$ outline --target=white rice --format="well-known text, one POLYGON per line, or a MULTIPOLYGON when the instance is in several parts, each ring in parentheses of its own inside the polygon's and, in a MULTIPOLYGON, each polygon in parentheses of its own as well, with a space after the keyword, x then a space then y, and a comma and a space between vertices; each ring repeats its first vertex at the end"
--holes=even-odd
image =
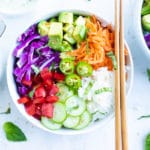
POLYGON ((79 88, 78 93, 79 97, 80 97, 87 101, 88 105, 87 106, 89 111, 94 114, 94 112, 97 116, 97 112, 105 115, 109 113, 112 109, 114 105, 114 73, 113 71, 109 71, 106 67, 103 67, 95 71, 93 71, 93 73, 91 77, 83 78, 82 81, 82 86, 83 87, 79 88), (96 94, 95 91, 96 91, 100 89, 105 89, 103 88, 108 88, 112 90, 110 91, 106 91, 100 92, 96 94), (93 83, 92 84, 91 88, 89 88, 88 87, 89 83, 93 83), (88 89, 88 93, 87 90, 87 88, 88 89))

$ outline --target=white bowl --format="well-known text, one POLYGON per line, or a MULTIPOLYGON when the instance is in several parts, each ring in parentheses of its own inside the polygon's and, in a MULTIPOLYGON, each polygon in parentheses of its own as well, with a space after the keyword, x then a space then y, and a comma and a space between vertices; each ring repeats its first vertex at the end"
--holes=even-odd
POLYGON ((1 0, 0 3, 0 12, 7 15, 18 15, 22 14, 29 13, 35 9, 37 4, 38 0, 31 0, 33 1, 29 0, 31 1, 27 0, 18 0, 20 1, 16 0, 1 0))
POLYGON ((140 0, 138 4, 137 9, 138 12, 136 17, 137 17, 136 21, 134 21, 138 24, 137 29, 137 31, 136 31, 138 35, 138 39, 142 46, 142 49, 145 54, 149 59, 150 57, 150 49, 148 47, 144 38, 143 30, 141 22, 141 12, 144 0, 140 0))
MULTIPOLYGON (((72 135, 86 133, 96 129, 97 128, 101 128, 107 124, 110 120, 114 118, 114 113, 113 113, 104 119, 100 121, 94 123, 90 125, 84 129, 80 130, 72 130, 61 128, 63 129, 57 130, 50 130, 46 128, 37 120, 30 116, 26 113, 24 108, 23 105, 21 105, 17 103, 17 98, 18 100, 19 96, 17 92, 16 86, 13 75, 14 59, 13 55, 12 57, 12 53, 11 51, 7 62, 7 82, 10 94, 16 106, 23 116, 25 116, 25 118, 36 126, 46 131, 57 134, 66 135, 72 135)), ((132 86, 133 76, 133 64, 131 55, 130 50, 127 44, 126 43, 127 50, 128 48, 129 55, 127 59, 128 68, 128 72, 127 89, 127 95, 128 95, 130 91, 132 86)), ((93 13, 76 10, 71 10, 71 12, 72 12, 84 15, 89 15, 93 14, 93 13)), ((55 16, 60 12, 54 12, 47 15, 47 16, 40 19, 45 19, 49 18, 53 16, 55 16)), ((103 20, 105 24, 107 22, 103 20)), ((100 20, 102 20, 101 18, 100 20)))

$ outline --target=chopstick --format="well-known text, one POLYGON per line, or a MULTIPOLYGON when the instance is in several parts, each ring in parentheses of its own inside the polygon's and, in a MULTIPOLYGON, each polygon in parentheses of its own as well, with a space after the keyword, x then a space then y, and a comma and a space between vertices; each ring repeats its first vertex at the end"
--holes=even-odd
POLYGON ((117 70, 115 70, 115 142, 116 150, 120 150, 121 146, 121 123, 120 119, 121 120, 120 103, 120 69, 119 65, 120 67, 120 63, 119 56, 120 58, 119 47, 119 9, 118 0, 115 0, 115 53, 117 64, 117 70))
POLYGON ((126 97, 125 80, 125 63, 124 46, 124 37, 123 16, 123 0, 120 0, 120 86, 121 90, 120 95, 121 113, 121 127, 122 143, 122 150, 128 150, 127 130, 126 115, 126 97))
POLYGON ((128 150, 127 132, 126 117, 126 104, 125 85, 125 67, 124 48, 124 43, 123 18, 123 0, 115 0, 115 54, 118 66, 116 71, 115 72, 115 140, 116 150, 120 150, 120 149, 124 150, 128 150), (120 6, 119 4, 120 1, 120 6))

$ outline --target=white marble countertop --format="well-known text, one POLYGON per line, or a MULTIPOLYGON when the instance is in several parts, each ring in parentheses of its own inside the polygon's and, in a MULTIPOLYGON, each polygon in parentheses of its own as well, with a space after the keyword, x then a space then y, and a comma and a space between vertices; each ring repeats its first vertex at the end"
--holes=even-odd
MULTIPOLYGON (((2 77, 0 80, 0 112, 5 111, 10 104, 11 110, 11 114, 5 115, 0 115, 0 149, 3 150, 25 150, 29 149, 44 150, 99 150, 115 150, 114 139, 114 119, 103 129, 98 129, 90 133, 81 135, 69 136, 56 135, 48 133, 34 126, 30 123, 21 115, 12 101, 7 87, 6 76, 6 63, 8 56, 9 51, 12 51, 17 35, 23 31, 21 30, 28 26, 36 19, 50 11, 69 8, 76 9, 90 10, 102 17, 113 22, 113 16, 114 12, 113 7, 113 0, 93 0, 89 1, 85 0, 48 0, 41 0, 40 7, 34 12, 29 14, 18 16, 10 16, 2 15, 7 25, 6 31, 2 38, 0 38, 0 64, 2 64, 2 68, 3 72, 2 77), (11 121, 18 125, 24 132, 28 138, 27 142, 10 142, 6 140, 5 135, 3 131, 2 126, 5 121, 11 121)), ((138 35, 136 31, 137 24, 137 20, 136 9, 139 4, 141 0, 124 0, 124 4, 125 9, 124 13, 125 23, 125 37, 128 43, 132 53, 134 64, 134 78, 132 91, 127 99, 127 108, 128 126, 129 146, 129 150, 143 150, 145 136, 150 132, 150 119, 146 119, 138 120, 137 118, 142 115, 150 114, 150 91, 150 82, 149 82, 146 74, 146 70, 150 65, 149 61, 150 61, 142 51, 143 48, 138 39, 138 35)))

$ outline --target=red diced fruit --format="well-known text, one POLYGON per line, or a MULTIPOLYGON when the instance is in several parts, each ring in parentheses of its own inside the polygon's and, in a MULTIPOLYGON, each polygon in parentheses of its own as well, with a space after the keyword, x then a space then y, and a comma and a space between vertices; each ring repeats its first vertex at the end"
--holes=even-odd
POLYGON ((46 91, 44 87, 42 86, 40 86, 35 89, 35 93, 34 94, 35 98, 42 97, 46 97, 46 91))
POLYGON ((51 90, 50 89, 49 95, 56 95, 59 90, 59 89, 56 84, 53 84, 51 90))
POLYGON ((35 104, 34 104, 31 102, 25 104, 25 109, 28 114, 32 116, 35 114, 35 110, 36 110, 35 104))
POLYGON ((36 97, 38 98, 34 98, 33 101, 34 104, 40 104, 45 102, 45 98, 41 97, 36 97))
POLYGON ((44 84, 47 89, 50 89, 51 88, 53 83, 52 80, 47 79, 47 80, 44 81, 44 84))
POLYGON ((50 96, 47 96, 46 99, 47 102, 53 103, 58 101, 58 97, 54 95, 50 96))
POLYGON ((42 103, 41 113, 42 111, 42 116, 49 117, 47 118, 52 118, 53 116, 53 111, 54 107, 53 104, 49 103, 44 103, 43 105, 42 103))
POLYGON ((26 85, 24 86, 29 86, 29 88, 32 84, 32 81, 30 79, 29 81, 24 78, 23 78, 21 82, 22 82, 22 84, 26 85))
POLYGON ((24 104, 30 101, 28 97, 22 97, 18 99, 18 103, 20 104, 24 104))
POLYGON ((62 82, 65 78, 64 74, 56 72, 54 72, 53 76, 55 80, 62 80, 62 82))
POLYGON ((40 73, 42 79, 44 80, 51 79, 52 78, 52 74, 49 70, 48 68, 44 68, 40 73))

